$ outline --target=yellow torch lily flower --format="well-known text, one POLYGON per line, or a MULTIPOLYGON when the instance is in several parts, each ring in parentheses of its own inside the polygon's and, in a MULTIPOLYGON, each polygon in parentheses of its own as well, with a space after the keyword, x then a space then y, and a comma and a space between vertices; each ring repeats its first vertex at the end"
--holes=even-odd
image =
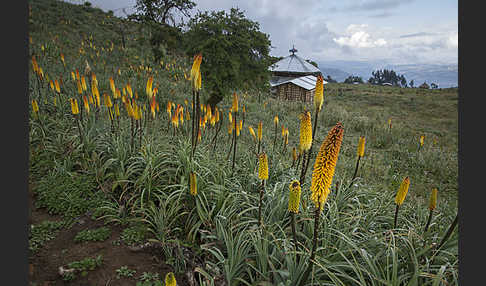
POLYGON ((268 161, 266 153, 262 153, 259 155, 258 174, 258 178, 261 180, 267 180, 268 178, 268 161))
POLYGON ((234 112, 238 112, 238 97, 236 93, 234 93, 233 96, 232 107, 232 111, 234 112))
POLYGON ((300 148, 301 152, 306 151, 310 149, 312 144, 312 132, 311 119, 311 115, 309 111, 304 111, 300 116, 300 148))
POLYGON ((250 133, 253 137, 256 142, 256 135, 254 129, 253 130, 252 126, 249 126, 248 128, 250 133))
POLYGON ((190 80, 192 81, 194 89, 199 90, 201 86, 201 80, 200 67, 202 60, 202 54, 200 53, 196 55, 195 54, 192 67, 190 73, 190 80))
POLYGON ((344 129, 341 123, 337 123, 328 133, 327 137, 322 144, 316 158, 312 175, 311 187, 310 188, 312 192, 311 199, 318 208, 319 206, 321 210, 329 194, 332 181, 343 137, 344 129))
POLYGON ((85 96, 87 95, 83 95, 83 99, 84 107, 87 113, 89 114, 90 110, 90 108, 87 97, 85 96))
POLYGON ((318 113, 321 110, 323 102, 323 77, 320 75, 318 75, 315 88, 314 99, 314 106, 318 113))
POLYGON ((106 107, 111 108, 113 106, 110 96, 108 94, 104 93, 104 102, 105 106, 108 106, 106 107))
POLYGON ((36 100, 34 100, 36 99, 32 100, 32 108, 34 113, 37 114, 39 110, 38 104, 36 100))
POLYGON ((289 185, 289 191, 290 189, 289 195, 288 210, 289 212, 298 213, 299 209, 300 200, 301 192, 300 182, 297 180, 293 180, 289 185))
POLYGON ((75 98, 70 98, 71 108, 73 116, 74 115, 79 114, 79 109, 77 101, 75 98))
POLYGON ((403 203, 406 196, 407 195, 410 184, 410 180, 408 176, 404 178, 396 195, 395 202, 396 204, 400 206, 403 203))
POLYGON ((364 155, 365 146, 365 142, 366 140, 364 136, 360 136, 360 139, 359 140, 357 153, 358 157, 363 157, 364 155))

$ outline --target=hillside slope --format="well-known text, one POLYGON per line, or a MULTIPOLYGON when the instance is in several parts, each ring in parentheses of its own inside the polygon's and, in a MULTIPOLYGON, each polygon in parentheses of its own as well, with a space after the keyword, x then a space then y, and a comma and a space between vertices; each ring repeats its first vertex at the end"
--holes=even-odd
MULTIPOLYGON (((173 272, 179 285, 298 285, 309 266, 314 284, 325 285, 458 285, 458 228, 437 248, 457 214, 458 172, 458 153, 457 89, 426 90, 364 85, 328 84, 324 85, 324 102, 316 122, 314 104, 280 100, 253 90, 238 90, 234 95, 239 107, 235 112, 231 93, 213 110, 205 104, 205 73, 202 77, 199 134, 193 99, 197 96, 189 79, 192 59, 169 53, 158 63, 153 63, 144 27, 134 23, 126 23, 125 48, 117 28, 122 20, 96 9, 49 0, 31 0, 30 4, 29 113, 29 183, 30 189, 29 278, 32 285, 162 285, 166 274, 173 272), (334 173, 314 167, 318 153, 330 130, 339 123, 344 129, 334 173), (313 131, 313 146, 308 155, 299 156, 301 113, 307 109, 311 114, 313 131), (331 177, 328 197, 320 213, 312 199, 313 173, 331 177), (289 213, 291 181, 302 179, 296 215, 289 213), (397 190, 406 176, 410 179, 410 187, 399 212, 395 202, 397 190), (268 178, 261 180, 258 156, 263 150, 267 156, 268 178), (429 199, 433 188, 440 190, 434 212, 429 211, 429 199), (360 136, 365 138, 364 154, 358 158, 357 151, 360 136), (315 259, 310 260, 310 251, 315 246, 315 259), (427 231, 424 226, 430 216, 431 222, 427 231)), ((319 160, 326 160, 330 155, 323 151, 319 160)))

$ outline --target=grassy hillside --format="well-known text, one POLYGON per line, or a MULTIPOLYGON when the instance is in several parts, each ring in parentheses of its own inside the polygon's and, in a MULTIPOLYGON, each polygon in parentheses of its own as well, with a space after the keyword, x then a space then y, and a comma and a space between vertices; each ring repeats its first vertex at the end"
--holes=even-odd
MULTIPOLYGON (((344 133, 329 196, 319 217, 318 245, 311 273, 304 285, 456 285, 458 280, 458 236, 457 227, 441 249, 436 249, 456 216, 458 187, 457 144, 458 128, 457 113, 458 89, 423 90, 364 85, 326 84, 324 88, 324 104, 319 116, 308 170, 303 182, 299 212, 296 216, 296 245, 294 240, 288 208, 289 183, 300 177, 301 165, 293 162, 292 149, 299 147, 300 113, 307 108, 315 119, 315 111, 311 104, 282 101, 251 90, 238 90, 239 110, 235 121, 244 120, 237 144, 233 170, 229 115, 233 99, 229 94, 218 106, 220 118, 213 126, 206 106, 201 117, 208 120, 201 128, 201 139, 192 159, 191 151, 192 87, 187 79, 193 60, 169 52, 159 63, 153 63, 144 28, 135 23, 127 23, 98 9, 51 0, 30 1, 30 50, 42 72, 34 72, 33 60, 29 57, 29 155, 29 181, 34 197, 34 214, 44 210, 56 223, 37 223, 30 235, 30 263, 44 272, 75 285, 89 281, 104 284, 117 277, 128 284, 142 283, 141 272, 157 271, 160 282, 169 271, 175 272, 178 285, 189 285, 191 278, 200 285, 298 285, 309 262, 309 254, 313 245, 315 207, 311 200, 310 188, 316 155, 329 130, 339 122, 344 126, 344 133), (136 263, 137 275, 132 277, 121 262, 125 257, 97 260, 93 269, 76 276, 56 276, 57 268, 76 260, 127 251, 128 247, 140 246, 147 242, 157 250, 151 253, 163 267, 154 270, 152 261, 136 263), (112 232, 103 231, 102 240, 111 237, 103 248, 96 238, 86 238, 89 257, 73 256, 71 248, 64 245, 61 261, 51 258, 43 252, 55 251, 59 236, 75 238, 80 218, 101 220, 112 232), (262 146, 268 157, 269 174, 260 200, 261 182, 258 178, 257 143, 249 131, 251 126, 256 132, 260 121, 263 127, 262 146), (410 178, 410 188, 398 216, 398 225, 394 227, 395 195, 405 176, 410 178), (428 202, 433 187, 438 189, 438 202, 427 233, 423 230, 429 216, 428 202), (351 181, 356 164, 359 136, 366 137, 365 154, 360 160, 357 177, 351 181), (145 86, 151 76, 157 89, 153 114, 145 86), (140 107, 141 119, 130 116, 127 102, 140 107), (197 195, 190 195, 190 172, 196 173, 197 195), (101 103, 97 106, 93 91, 94 73, 99 91, 101 103), (72 115, 70 99, 77 99, 80 115, 72 115), (126 47, 122 47, 119 26, 124 25, 126 47), (176 121, 174 115, 179 105, 184 121, 176 121), (287 145, 281 133, 282 126, 289 130, 287 145), (263 225, 257 224, 260 201, 263 225), (109 78, 120 95, 113 94, 109 78), (55 91, 55 80, 60 83, 60 92, 55 91), (84 95, 90 110, 88 114, 83 101, 84 95), (274 125, 275 115, 279 120, 276 129, 274 125), (108 96, 112 104, 111 108, 105 100, 108 96), (418 143, 423 134, 425 144, 418 143), (83 76, 87 89, 82 87, 83 76)), ((37 273, 30 278, 39 285, 48 279, 37 273)), ((204 77, 202 73, 201 100, 205 103, 204 77)))

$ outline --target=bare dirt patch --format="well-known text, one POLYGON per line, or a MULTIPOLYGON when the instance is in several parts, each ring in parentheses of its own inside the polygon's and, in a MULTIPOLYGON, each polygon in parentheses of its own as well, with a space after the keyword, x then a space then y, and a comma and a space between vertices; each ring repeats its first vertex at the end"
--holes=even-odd
MULTIPOLYGON (((134 285, 139 281, 139 277, 145 272, 158 273, 162 281, 168 271, 173 271, 172 267, 164 263, 165 259, 157 248, 148 248, 135 251, 125 244, 120 242, 120 237, 123 227, 111 224, 107 225, 111 230, 111 236, 105 241, 74 242, 74 238, 79 231, 89 229, 95 229, 106 225, 100 220, 94 220, 88 216, 82 216, 70 227, 59 230, 54 238, 48 241, 35 253, 29 252, 28 262, 29 266, 29 285, 49 286, 58 285, 77 285, 81 286, 94 285, 134 285), (59 267, 66 267, 70 262, 79 261, 88 257, 92 258, 102 254, 102 265, 96 268, 83 277, 78 273, 75 279, 65 282, 59 272, 59 267), (123 266, 127 266, 131 270, 136 270, 132 277, 122 277, 118 278, 116 270, 123 266)), ((46 220, 51 221, 60 221, 62 217, 48 214, 45 210, 34 208, 35 195, 29 190, 29 226, 40 223, 46 220)), ((177 285, 189 285, 187 278, 183 275, 176 275, 177 285)))

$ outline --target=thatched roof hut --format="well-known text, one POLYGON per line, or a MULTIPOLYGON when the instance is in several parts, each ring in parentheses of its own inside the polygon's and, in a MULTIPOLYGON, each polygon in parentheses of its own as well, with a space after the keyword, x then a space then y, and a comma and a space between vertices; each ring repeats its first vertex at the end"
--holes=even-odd
MULTIPOLYGON (((318 75, 322 75, 319 69, 294 53, 298 51, 294 47, 288 51, 292 53, 289 56, 285 57, 273 65, 269 68, 272 73, 270 83, 272 90, 272 92, 277 98, 289 100, 296 100, 306 102, 312 102, 314 94, 316 81, 318 75)), ((323 84, 327 83, 325 80, 323 84)))

